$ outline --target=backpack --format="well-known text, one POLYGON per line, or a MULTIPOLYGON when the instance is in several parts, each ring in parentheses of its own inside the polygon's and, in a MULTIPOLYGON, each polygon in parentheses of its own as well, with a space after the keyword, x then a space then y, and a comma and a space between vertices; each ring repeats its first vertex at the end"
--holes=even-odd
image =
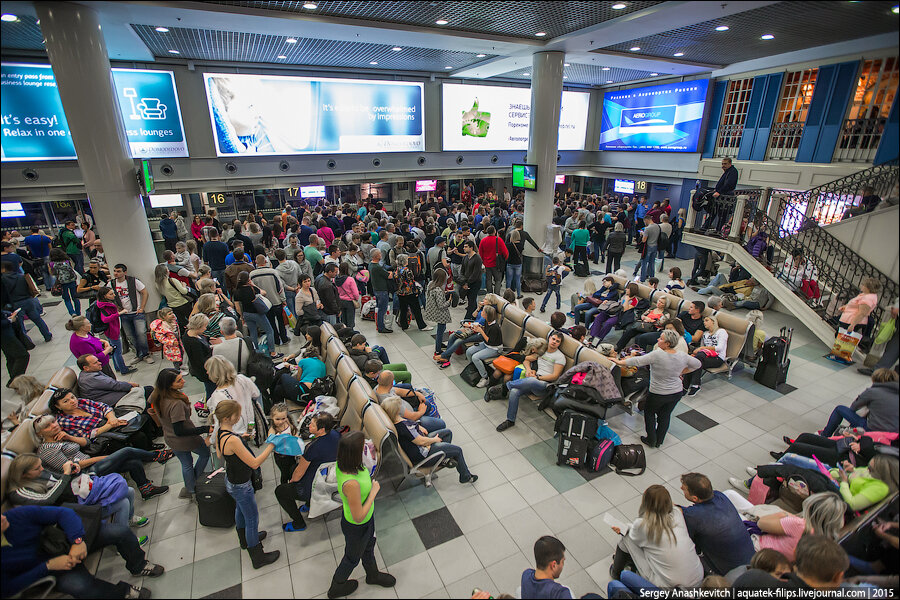
POLYGON ((669 250, 670 240, 670 236, 660 229, 660 231, 657 242, 657 246, 658 252, 666 252, 669 250))
POLYGON ((639 476, 643 474, 646 469, 646 457, 643 446, 640 444, 616 445, 614 454, 610 462, 615 468, 617 474, 629 476, 639 476), (638 473, 625 472, 624 469, 639 469, 638 473))
POLYGON ((613 457, 616 447, 612 440, 604 439, 590 449, 586 466, 593 472, 598 472, 606 468, 610 463, 613 457))
POLYGON ((263 397, 266 404, 269 401, 271 389, 276 379, 274 362, 268 355, 257 352, 251 352, 246 364, 246 377, 253 378, 263 397))
POLYGON ((327 375, 326 377, 318 378, 310 384, 310 389, 306 397, 311 398, 316 398, 320 396, 334 396, 335 390, 335 383, 333 378, 327 375))
POLYGON ((109 324, 103 321, 101 317, 101 312, 96 302, 92 302, 85 312, 85 315, 91 324, 91 333, 97 335, 105 333, 109 328, 109 324))

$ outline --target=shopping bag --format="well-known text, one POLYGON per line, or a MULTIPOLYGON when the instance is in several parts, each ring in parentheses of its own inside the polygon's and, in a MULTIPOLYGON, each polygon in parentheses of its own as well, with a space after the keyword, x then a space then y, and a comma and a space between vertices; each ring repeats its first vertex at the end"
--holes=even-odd
POLYGON ((417 390, 425 396, 425 402, 428 408, 426 410, 424 416, 440 418, 440 414, 436 402, 436 396, 434 392, 427 388, 421 388, 417 390))
POLYGON ((315 518, 342 507, 342 503, 338 489, 335 472, 336 464, 335 462, 321 464, 317 471, 312 486, 309 505, 308 518, 315 518))
POLYGON ((283 307, 283 315, 284 321, 286 325, 289 329, 293 330, 297 322, 296 317, 290 307, 285 304, 283 307))
POLYGON ((849 363, 853 363, 852 356, 862 338, 862 334, 858 332, 849 333, 845 328, 840 328, 836 337, 831 350, 831 355, 837 359, 849 363))

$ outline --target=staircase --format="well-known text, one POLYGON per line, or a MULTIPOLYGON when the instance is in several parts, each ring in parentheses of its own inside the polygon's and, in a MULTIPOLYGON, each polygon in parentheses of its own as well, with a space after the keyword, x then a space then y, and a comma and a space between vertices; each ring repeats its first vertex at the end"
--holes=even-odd
MULTIPOLYGON (((856 295, 864 278, 873 277, 881 283, 879 302, 869 322, 878 323, 890 304, 900 293, 900 285, 822 227, 833 216, 839 221, 848 206, 857 206, 862 188, 872 186, 880 196, 896 195, 898 166, 895 162, 870 169, 803 192, 790 192, 782 190, 738 190, 735 196, 717 198, 707 210, 720 214, 714 229, 699 229, 693 207, 689 212, 683 239, 685 243, 729 254, 793 314, 803 321, 812 332, 829 346, 834 341, 837 309, 856 295), (797 248, 817 266, 822 299, 813 306, 787 286, 783 261, 797 248), (760 262, 746 251, 741 233, 748 223, 754 223, 768 235, 769 243, 775 246, 775 257, 771 264, 760 262), (863 173, 872 179, 862 179, 863 173)), ((884 243, 896 244, 896 235, 884 243)))

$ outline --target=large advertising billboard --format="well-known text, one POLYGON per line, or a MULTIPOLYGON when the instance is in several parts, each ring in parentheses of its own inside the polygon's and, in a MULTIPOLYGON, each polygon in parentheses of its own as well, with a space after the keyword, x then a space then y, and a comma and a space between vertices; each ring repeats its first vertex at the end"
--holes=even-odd
MULTIPOLYGON (((77 157, 53 72, 50 65, 3 63, 0 81, 0 100, 2 116, 2 161, 70 160, 77 157)), ((112 69, 114 82, 132 155, 136 158, 187 157, 188 152, 173 73, 169 71, 112 69)))
MULTIPOLYGON (((527 88, 514 88, 497 86, 452 84, 444 83, 442 87, 442 123, 443 151, 477 150, 527 150, 531 109, 531 90, 527 88)), ((560 150, 584 150, 590 93, 563 91, 558 141, 560 150)))
POLYGON ((708 80, 697 80, 678 83, 608 92, 604 95, 601 123, 600 150, 679 152, 697 152, 707 95, 708 80))
POLYGON ((240 74, 204 73, 204 79, 218 156, 388 152, 424 151, 423 83, 413 82, 355 80, 240 74))

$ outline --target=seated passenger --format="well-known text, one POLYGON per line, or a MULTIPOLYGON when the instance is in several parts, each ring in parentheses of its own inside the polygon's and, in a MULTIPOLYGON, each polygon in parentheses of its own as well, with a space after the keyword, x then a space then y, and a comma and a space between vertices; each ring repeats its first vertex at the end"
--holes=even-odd
MULTIPOLYGON (((102 369, 102 364, 93 354, 86 354, 79 357, 76 363, 80 370, 78 378, 78 386, 80 394, 90 400, 110 406, 114 406, 134 388, 140 386, 136 382, 119 381, 105 374, 102 369)), ((153 389, 152 385, 143 387, 144 399, 148 398, 153 389)))
POLYGON ((834 468, 830 470, 831 477, 835 482, 839 482, 839 486, 841 497, 853 511, 862 511, 878 503, 890 495, 898 492, 898 457, 885 454, 879 454, 870 460, 867 467, 855 467, 848 461, 844 462, 841 469, 834 468))
POLYGON ((384 365, 379 359, 370 359, 365 362, 364 368, 362 370, 364 378, 369 382, 370 386, 374 388, 377 384, 379 375, 385 371, 389 371, 392 375, 396 386, 408 389, 413 389, 410 383, 412 376, 410 372, 406 370, 406 365, 402 363, 397 363, 388 365, 384 365), (388 366, 399 370, 392 370, 385 368, 388 366))
POLYGON ((474 343, 482 340, 482 335, 474 331, 473 326, 476 324, 483 325, 486 323, 483 312, 487 302, 486 298, 481 300, 481 305, 478 311, 476 312, 474 321, 466 322, 449 337, 450 342, 446 350, 435 360, 442 369, 450 367, 450 358, 456 352, 458 348, 466 344, 474 343))
POLYGON ((619 285, 612 276, 607 276, 602 279, 601 288, 589 296, 590 300, 586 297, 582 296, 583 302, 573 305, 573 312, 570 314, 574 319, 576 325, 583 322, 586 327, 592 323, 595 316, 600 311, 599 304, 605 301, 617 301, 619 298, 619 285))
POLYGON ((424 396, 421 392, 404 388, 394 387, 393 373, 383 370, 378 377, 378 383, 373 389, 379 402, 393 396, 401 398, 401 415, 405 420, 418 422, 429 433, 447 428, 442 419, 425 415, 429 408, 424 396), (417 408, 412 408, 414 403, 417 408))
MULTIPOLYGON (((40 458, 36 454, 24 453, 15 457, 10 464, 8 473, 9 489, 9 500, 12 505, 30 505, 53 506, 65 502, 75 502, 82 499, 76 497, 70 486, 72 479, 80 473, 79 465, 71 461, 64 463, 62 473, 53 473, 44 469, 40 458)), ((111 523, 122 524, 132 527, 144 527, 150 522, 149 518, 134 515, 134 489, 128 486, 124 495, 117 500, 110 502, 111 498, 103 496, 101 518, 108 518, 111 523)), ((79 503, 94 505, 100 503, 100 499, 89 497, 79 503)), ((141 547, 149 541, 149 536, 141 536, 138 540, 141 547)), ((96 482, 97 476, 91 476, 92 481, 96 482)))
POLYGON ((661 321, 664 323, 666 315, 665 311, 668 302, 666 296, 662 295, 655 301, 654 307, 648 309, 641 314, 640 319, 627 326, 623 332, 622 336, 616 344, 616 350, 619 351, 623 350, 631 340, 645 333, 656 333, 662 328, 661 321))
POLYGON ((639 288, 637 284, 632 282, 626 285, 625 290, 625 294, 619 302, 620 306, 615 310, 603 310, 599 311, 590 327, 591 343, 596 346, 612 331, 613 327, 620 323, 627 323, 629 320, 634 321, 634 311, 640 300, 639 295, 639 288))
POLYGON ((535 568, 523 571, 521 578, 521 587, 520 594, 522 598, 547 599, 570 599, 575 597, 570 588, 556 582, 562 573, 565 559, 565 546, 557 538, 550 536, 543 536, 534 543, 535 568))
POLYGON ((482 338, 466 351, 466 356, 469 361, 474 364, 482 379, 475 386, 482 389, 488 385, 489 379, 486 362, 495 358, 501 354, 503 347, 502 331, 497 320, 497 312, 493 306, 485 306, 482 313, 486 322, 484 326, 474 323, 471 329, 482 338))
POLYGON ((677 316, 681 321, 684 329, 691 337, 690 343, 699 343, 702 337, 704 321, 702 316, 706 308, 706 304, 702 301, 696 300, 687 304, 687 309, 677 316))
POLYGON ((633 562, 640 575, 659 587, 697 587, 703 578, 703 568, 687 529, 682 511, 674 506, 668 491, 663 485, 651 485, 644 492, 637 519, 633 521, 625 532, 616 527, 611 528, 622 537, 617 546, 610 572, 610 578, 618 579, 628 562, 633 562))
POLYGON ((683 293, 686 288, 686 284, 682 279, 682 273, 680 267, 673 267, 669 269, 668 274, 670 281, 666 284, 665 289, 666 292, 672 294, 683 297, 683 293))
POLYGON ((687 396, 695 396, 700 390, 700 379, 703 369, 720 367, 724 364, 727 354, 728 332, 718 326, 718 320, 713 314, 704 318, 704 330, 702 334, 701 345, 693 351, 693 356, 701 362, 702 368, 691 372, 685 376, 685 384, 687 396))
POLYGON ((833 435, 845 419, 852 427, 859 427, 867 431, 897 432, 900 425, 900 406, 897 401, 900 384, 900 378, 895 370, 883 368, 875 371, 871 374, 872 386, 862 392, 849 406, 837 406, 832 412, 827 424, 820 434, 828 437, 833 435), (868 413, 864 417, 857 414, 859 410, 867 407, 868 413))
POLYGON ((497 431, 501 432, 514 426, 519 405, 521 394, 534 394, 542 397, 547 395, 549 385, 557 380, 565 368, 566 358, 559 349, 564 339, 564 335, 558 331, 553 331, 548 339, 546 352, 541 354, 533 353, 527 356, 524 363, 526 369, 524 378, 507 382, 506 386, 509 391, 509 401, 506 421, 497 426, 497 431))
POLYGON ((329 413, 317 413, 310 422, 309 431, 313 438, 306 442, 303 454, 297 461, 288 481, 276 487, 275 494, 280 506, 291 519, 291 522, 283 525, 284 532, 302 531, 307 527, 297 502, 309 503, 313 481, 317 471, 322 464, 337 461, 337 449, 340 438, 339 432, 334 429, 334 419, 329 413))
POLYGON ((715 491, 707 476, 697 473, 689 473, 681 476, 681 489, 685 497, 693 505, 681 508, 688 533, 695 545, 702 553, 701 559, 717 574, 724 575, 733 569, 748 562, 754 554, 754 547, 743 521, 734 506, 722 492, 715 491))
POLYGON ((5 541, 2 550, 0 594, 5 598, 11 597, 47 575, 55 576, 55 590, 78 599, 113 598, 151 598, 150 590, 121 581, 115 585, 93 576, 83 564, 89 550, 99 550, 107 546, 115 546, 130 574, 135 577, 159 577, 166 570, 160 565, 150 563, 133 533, 124 525, 102 523, 90 549, 84 541, 86 533, 81 519, 72 508, 43 506, 21 506, 6 511, 0 518, 0 530, 5 541), (72 544, 69 553, 48 558, 41 550, 44 527, 55 524, 65 535, 66 541, 72 544))
POLYGON ((448 459, 448 466, 454 463, 459 475, 459 483, 473 483, 478 480, 478 476, 470 472, 465 462, 462 449, 450 443, 452 439, 452 432, 448 429, 437 430, 430 436, 425 428, 412 421, 405 420, 401 414, 402 403, 399 397, 394 396, 384 400, 381 405, 391 422, 395 424, 401 448, 413 464, 418 464, 429 457, 442 453, 440 461, 433 461, 426 465, 431 466, 448 459))
POLYGON ((89 439, 73 436, 62 431, 55 416, 45 415, 35 423, 35 431, 42 440, 37 453, 45 466, 55 472, 63 472, 65 463, 69 461, 77 462, 81 471, 102 475, 116 472, 127 473, 138 487, 144 501, 153 497, 168 492, 168 486, 154 486, 146 476, 142 461, 154 461, 164 464, 171 456, 171 450, 166 454, 161 451, 152 452, 130 447, 123 448, 109 455, 89 456, 81 451, 89 445, 89 439))
POLYGON ((358 367, 360 371, 364 370, 366 361, 373 359, 378 359, 384 364, 390 364, 386 350, 380 346, 370 347, 364 334, 359 333, 353 335, 350 341, 350 346, 348 349, 348 354, 358 367))
POLYGON ((828 536, 817 533, 803 536, 796 548, 796 559, 793 572, 788 571, 783 577, 779 578, 761 569, 750 569, 736 580, 733 585, 737 589, 752 588, 757 591, 765 589, 820 590, 835 589, 842 585, 844 573, 851 565, 846 552, 839 544, 828 536))

